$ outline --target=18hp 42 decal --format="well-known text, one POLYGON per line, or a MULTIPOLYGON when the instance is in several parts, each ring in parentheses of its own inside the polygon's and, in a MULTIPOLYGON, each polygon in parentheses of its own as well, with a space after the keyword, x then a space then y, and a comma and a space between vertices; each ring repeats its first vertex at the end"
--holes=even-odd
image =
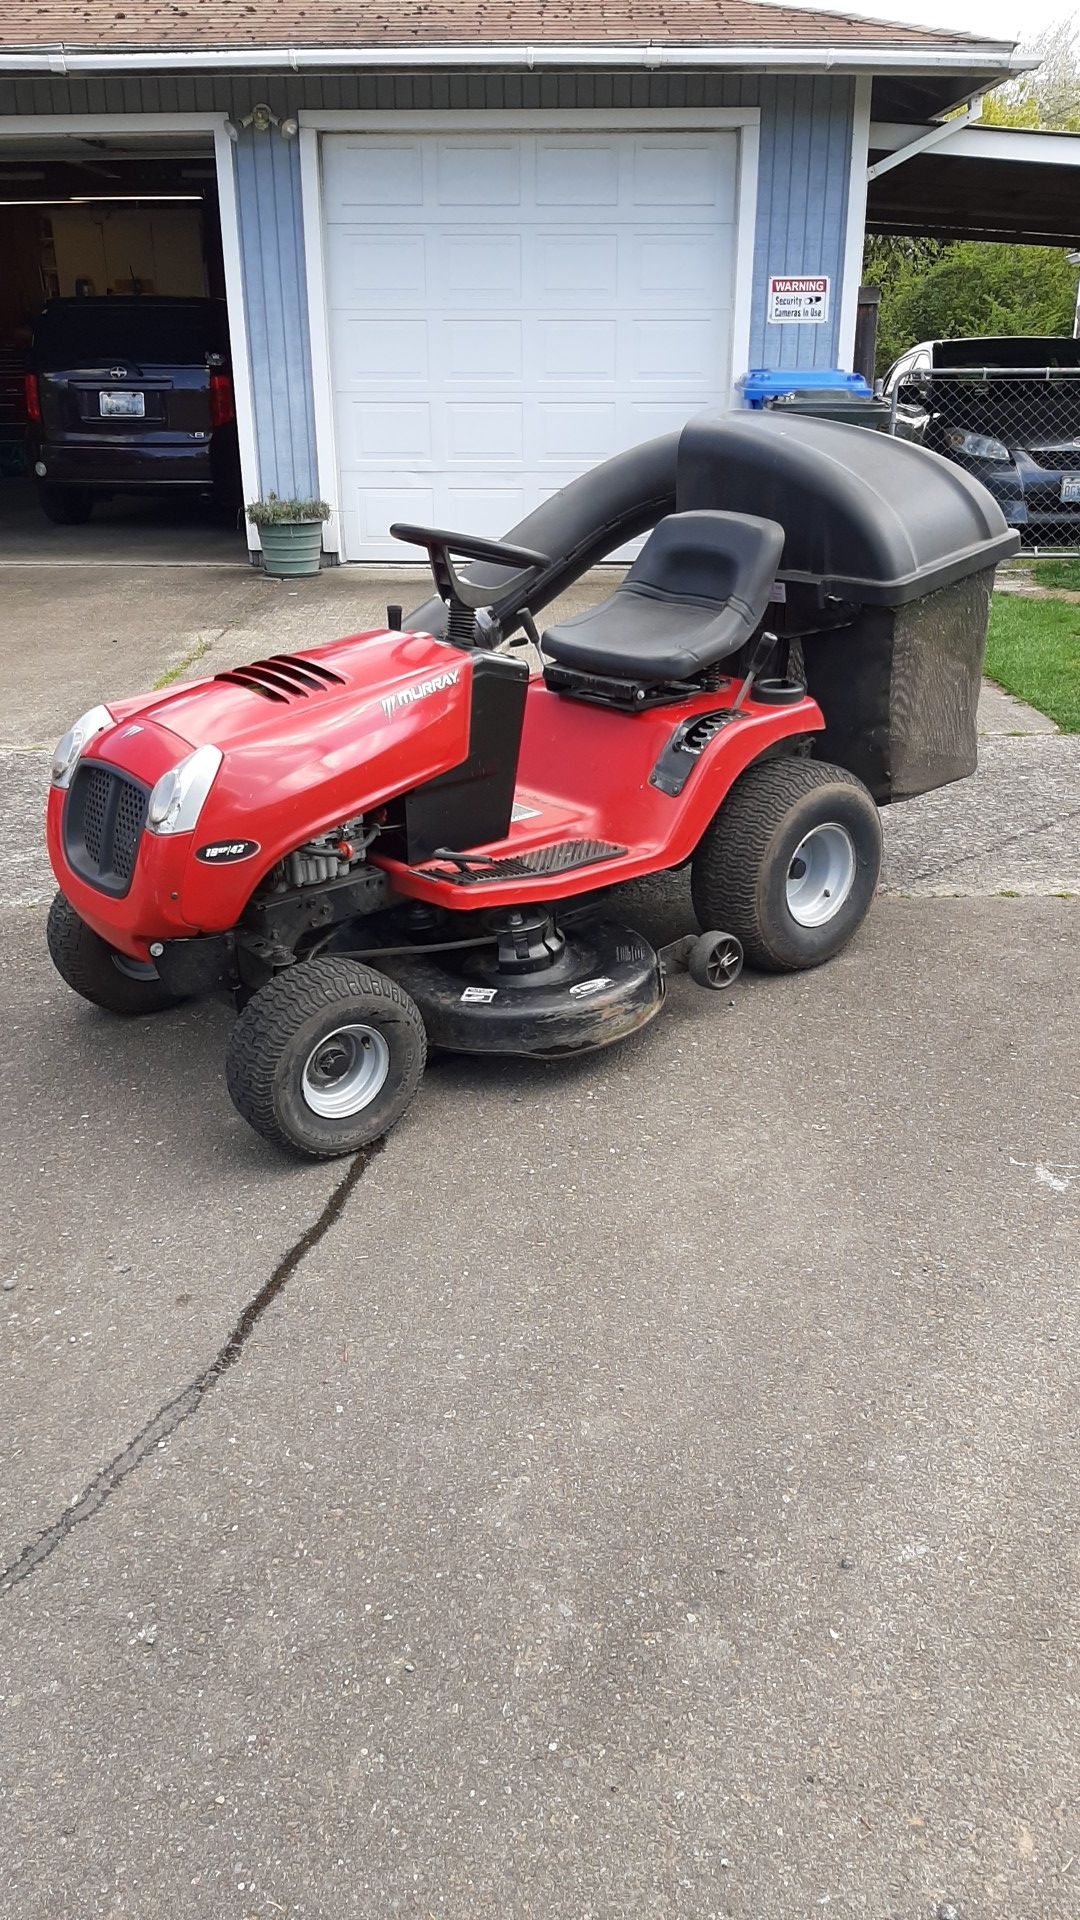
POLYGON ((195 856, 201 862, 215 866, 229 864, 248 859, 260 851, 260 843, 252 839, 239 839, 210 843, 196 849, 195 856))

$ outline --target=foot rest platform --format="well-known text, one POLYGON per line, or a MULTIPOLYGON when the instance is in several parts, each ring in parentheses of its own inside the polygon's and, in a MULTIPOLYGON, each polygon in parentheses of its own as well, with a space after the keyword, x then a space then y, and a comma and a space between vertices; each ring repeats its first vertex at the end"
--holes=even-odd
MULTIPOLYGON (((478 865, 465 870, 448 871, 442 866, 425 865, 411 869, 425 878, 460 886, 485 887, 507 882, 558 875, 624 855, 628 850, 623 846, 592 840, 565 841, 516 856, 490 860, 477 856, 478 865)), ((467 862, 471 856, 464 853, 456 857, 467 862)))

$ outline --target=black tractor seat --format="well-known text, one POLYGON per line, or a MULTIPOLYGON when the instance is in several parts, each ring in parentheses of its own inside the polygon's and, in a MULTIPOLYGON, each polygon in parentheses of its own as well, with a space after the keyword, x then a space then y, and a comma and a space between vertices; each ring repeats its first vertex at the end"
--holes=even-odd
POLYGON ((700 510, 671 514, 660 521, 617 590, 600 605, 549 628, 542 636, 543 651, 560 666, 593 676, 610 677, 651 685, 689 680, 739 650, 751 638, 765 614, 784 543, 784 530, 773 520, 720 511, 700 510))

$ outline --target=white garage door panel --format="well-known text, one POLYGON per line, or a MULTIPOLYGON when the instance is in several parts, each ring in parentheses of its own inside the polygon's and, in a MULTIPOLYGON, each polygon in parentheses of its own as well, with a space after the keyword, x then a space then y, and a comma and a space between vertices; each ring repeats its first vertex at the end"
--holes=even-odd
POLYGON ((521 382, 525 373, 524 328, 520 318, 495 319, 464 315, 460 317, 444 316, 437 328, 439 362, 447 385, 461 383, 480 386, 493 381, 521 382))
POLYGON ((350 559, 403 558, 387 531, 392 519, 419 519, 497 535, 587 467, 644 438, 680 425, 701 406, 726 402, 730 389, 738 136, 728 131, 679 134, 327 135, 322 141, 330 352, 345 550, 350 559))

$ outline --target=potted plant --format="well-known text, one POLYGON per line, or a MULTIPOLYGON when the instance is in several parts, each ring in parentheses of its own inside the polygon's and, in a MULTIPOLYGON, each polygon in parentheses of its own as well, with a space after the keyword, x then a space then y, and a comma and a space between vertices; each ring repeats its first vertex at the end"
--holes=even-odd
POLYGON ((276 578, 315 574, 319 571, 323 524, 329 517, 331 509, 322 499, 282 499, 271 491, 266 497, 250 503, 246 509, 248 519, 259 529, 265 571, 276 578))

